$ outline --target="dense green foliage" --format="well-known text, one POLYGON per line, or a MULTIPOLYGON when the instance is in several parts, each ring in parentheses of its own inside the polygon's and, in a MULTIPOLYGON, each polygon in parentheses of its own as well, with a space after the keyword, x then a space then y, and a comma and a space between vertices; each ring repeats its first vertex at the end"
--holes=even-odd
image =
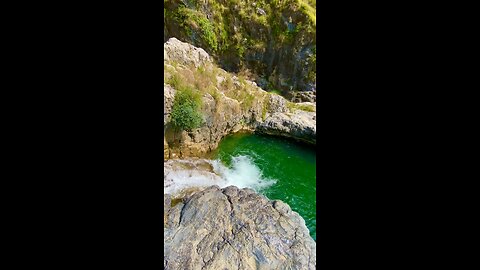
POLYGON ((192 131, 190 130, 200 127, 203 121, 201 111, 200 113, 201 105, 201 95, 193 89, 187 86, 183 87, 184 88, 177 89, 171 114, 171 121, 173 126, 180 130, 192 131))
POLYGON ((164 0, 166 11, 164 11, 165 19, 164 40, 174 37, 204 49, 217 60, 221 67, 230 72, 238 72, 245 69, 251 70, 255 76, 254 80, 261 78, 273 84, 274 88, 283 92, 290 90, 290 86, 297 86, 299 81, 307 83, 314 83, 316 75, 315 64, 316 60, 314 48, 316 43, 316 0, 204 0, 164 0), (298 67, 293 71, 294 66, 298 67))
POLYGON ((209 48, 213 51, 217 51, 218 47, 217 35, 214 31, 214 27, 211 22, 207 19, 206 15, 201 12, 185 7, 179 7, 175 14, 175 18, 182 26, 189 35, 192 35, 192 28, 199 30, 201 39, 205 41, 209 48))
POLYGON ((189 0, 163 0, 168 12, 164 13, 167 22, 176 22, 187 36, 200 43, 204 43, 204 49, 211 52, 219 51, 223 52, 234 51, 240 58, 248 50, 255 47, 266 47, 267 35, 270 31, 275 41, 283 43, 291 43, 295 41, 294 37, 301 32, 306 33, 314 33, 316 25, 315 0, 275 0, 271 1, 261 0, 254 1, 232 0, 211 0, 207 1, 189 0), (294 28, 290 29, 284 21, 285 16, 295 17, 294 28), (259 8, 264 11, 265 16, 258 12, 259 8), (197 30, 201 34, 198 36, 194 35, 197 30))

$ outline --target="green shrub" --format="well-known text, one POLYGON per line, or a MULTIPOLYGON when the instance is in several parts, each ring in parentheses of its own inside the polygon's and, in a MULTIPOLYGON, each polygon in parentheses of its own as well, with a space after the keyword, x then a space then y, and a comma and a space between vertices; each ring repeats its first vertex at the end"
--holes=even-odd
POLYGON ((280 90, 272 88, 272 89, 269 90, 269 93, 277 95, 280 95, 280 97, 282 92, 280 90))
POLYGON ((178 130, 183 130, 190 131, 201 126, 203 122, 202 115, 200 111, 201 107, 201 95, 189 87, 185 87, 180 89, 177 89, 171 114, 171 121, 173 126, 178 130))
POLYGON ((300 105, 295 106, 300 110, 301 110, 309 112, 315 112, 315 107, 310 105, 298 104, 300 105))
POLYGON ((218 48, 218 43, 214 25, 207 18, 205 14, 196 10, 185 7, 179 7, 176 14, 176 19, 185 30, 190 37, 192 34, 192 27, 199 30, 201 36, 204 41, 209 46, 204 49, 211 49, 216 52, 218 48))
POLYGON ((300 104, 287 101, 287 108, 292 112, 296 110, 300 110, 308 112, 315 112, 316 110, 314 106, 312 105, 300 104))
MULTIPOLYGON (((272 74, 265 61, 254 61, 246 57, 260 55, 270 50, 277 51, 287 47, 295 49, 302 48, 307 44, 315 44, 316 26, 316 0, 255 0, 256 6, 252 6, 251 1, 233 0, 211 1, 185 0, 164 0, 166 11, 166 25, 170 26, 172 34, 183 41, 191 43, 206 50, 216 60, 223 63, 229 72, 236 72, 243 67, 247 67, 257 74, 262 74, 267 78, 272 74), (257 14, 257 8, 263 9, 267 15, 257 14), (292 24, 287 26, 284 22, 285 18, 292 24), (270 48, 273 44, 274 48, 270 48)), ((308 74, 304 74, 307 81, 314 81, 316 73, 312 71, 308 74)), ((308 60, 309 69, 316 69, 311 63, 316 61, 315 56, 308 60)), ((275 83, 276 88, 280 88, 279 84, 275 83)), ((287 88, 282 88, 285 92, 287 88)))

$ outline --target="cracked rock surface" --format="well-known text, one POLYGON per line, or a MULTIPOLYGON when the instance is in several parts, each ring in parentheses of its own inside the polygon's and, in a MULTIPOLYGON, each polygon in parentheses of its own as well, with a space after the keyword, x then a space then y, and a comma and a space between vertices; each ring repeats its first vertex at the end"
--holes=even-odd
POLYGON ((303 219, 287 205, 280 201, 271 201, 249 189, 242 189, 232 186, 221 189, 217 186, 213 186, 188 196, 174 203, 166 194, 164 218, 164 269, 201 270, 214 270, 283 269, 315 269, 316 263, 316 244, 311 237, 303 219))

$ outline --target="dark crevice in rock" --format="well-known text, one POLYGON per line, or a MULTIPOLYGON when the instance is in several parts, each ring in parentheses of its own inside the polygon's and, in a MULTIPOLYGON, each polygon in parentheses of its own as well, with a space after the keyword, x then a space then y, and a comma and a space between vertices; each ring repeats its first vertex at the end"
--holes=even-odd
POLYGON ((186 208, 187 203, 184 203, 182 206, 181 211, 180 209, 180 214, 178 226, 180 226, 182 222, 183 217, 185 208, 186 208))

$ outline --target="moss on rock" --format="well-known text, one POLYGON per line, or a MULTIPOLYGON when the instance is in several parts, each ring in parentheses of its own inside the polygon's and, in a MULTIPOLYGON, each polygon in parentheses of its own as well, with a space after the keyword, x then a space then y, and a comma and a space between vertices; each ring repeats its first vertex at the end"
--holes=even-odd
POLYGON ((315 47, 316 43, 316 18, 315 14, 316 4, 314 0, 274 0, 270 1, 262 0, 251 1, 231 0, 208 0, 204 1, 186 0, 163 0, 166 8, 165 17, 165 42, 171 36, 205 49, 219 63, 221 67, 230 72, 237 72, 248 67, 255 75, 254 79, 261 87, 267 88, 259 82, 266 81, 282 92, 294 90, 307 90, 315 85, 316 69, 315 47))

